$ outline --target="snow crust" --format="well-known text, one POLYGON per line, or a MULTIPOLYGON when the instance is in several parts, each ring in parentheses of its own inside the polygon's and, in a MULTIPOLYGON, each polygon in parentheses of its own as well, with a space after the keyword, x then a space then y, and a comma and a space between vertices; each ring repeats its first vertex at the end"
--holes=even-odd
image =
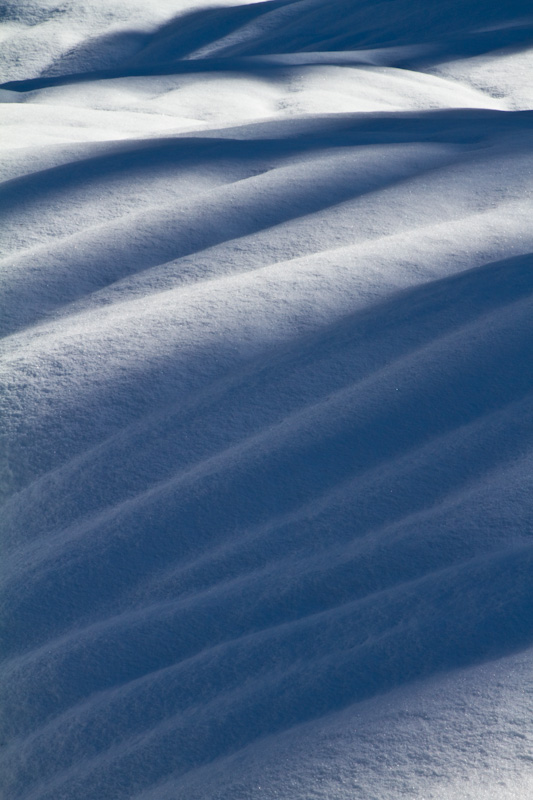
POLYGON ((2 546, 1 783, 8 800, 397 800, 508 800, 533 795, 532 725, 533 599, 533 438, 532 13, 526 2, 376 0, 269 0, 257 3, 117 0, 19 0, 2 4, 1 85, 0 472, 2 546))

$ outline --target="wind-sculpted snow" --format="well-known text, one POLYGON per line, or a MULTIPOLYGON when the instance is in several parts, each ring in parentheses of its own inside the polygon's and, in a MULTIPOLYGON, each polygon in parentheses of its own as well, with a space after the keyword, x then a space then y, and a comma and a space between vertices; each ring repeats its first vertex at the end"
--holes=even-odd
POLYGON ((3 543, 0 688, 2 785, 9 800, 177 800, 464 798, 510 800, 532 794, 533 508, 533 297, 531 15, 523 3, 444 2, 423 10, 412 0, 329 2, 310 0, 203 6, 165 1, 152 11, 139 2, 62 4, 25 0, 4 5, 4 85, 0 88, 6 143, 0 163, 2 227, 0 326, 2 330, 0 480, 3 543))

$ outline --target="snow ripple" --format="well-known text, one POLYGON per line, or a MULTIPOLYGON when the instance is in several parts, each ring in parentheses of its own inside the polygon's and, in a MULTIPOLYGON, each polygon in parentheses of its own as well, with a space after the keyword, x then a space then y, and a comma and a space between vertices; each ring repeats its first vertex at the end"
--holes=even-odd
MULTIPOLYGON (((407 0, 397 0, 391 19, 377 21, 369 2, 329 4, 308 0, 196 10, 143 31, 102 38, 94 3, 94 26, 69 50, 54 44, 55 61, 4 85, 2 101, 17 95, 19 116, 76 101, 92 126, 105 103, 116 121, 118 136, 75 139, 61 116, 50 147, 27 142, 8 151, 0 193, 3 218, 1 412, 2 577, 1 758, 6 796, 28 800, 219 798, 396 797, 399 784, 413 797, 459 797, 442 774, 469 735, 430 745, 428 771, 419 766, 426 728, 405 733, 405 707, 432 707, 427 736, 436 736, 446 718, 458 728, 455 692, 465 690, 476 738, 489 729, 499 702, 507 707, 496 763, 511 771, 502 793, 528 772, 520 711, 532 649, 533 237, 531 226, 531 114, 521 93, 496 100, 475 84, 480 55, 495 51, 491 86, 498 85, 498 44, 519 48, 531 25, 516 4, 492 12, 471 1, 468 30, 460 10, 448 25, 446 3, 421 24, 407 0), (414 739, 395 784, 375 771, 390 742, 372 760, 364 747, 382 741, 389 701, 394 707, 392 730, 414 739), (257 87, 257 114, 210 113, 209 103, 219 71, 234 101, 241 85, 257 87), (177 97, 191 103, 190 82, 206 93, 196 129, 167 131, 177 97), (335 742, 372 717, 385 722, 346 755, 335 742), (161 102, 169 102, 160 129, 131 137, 131 115, 158 117, 161 102), (347 81, 329 113, 314 112, 338 75, 347 81), (286 742, 292 761, 281 789, 272 758, 286 742), (300 733, 316 757, 303 776, 295 763, 300 733), (335 774, 350 774, 350 785, 334 786, 321 743, 326 738, 335 774), (511 676, 505 702, 502 696, 497 658, 511 676), (375 105, 367 109, 352 82, 363 82, 375 105), (450 102, 454 80, 469 109, 450 102), (338 26, 340 8, 347 12, 346 32, 338 26), (399 108, 384 111, 390 92, 399 108), (266 770, 268 784, 252 783, 266 770)), ((33 56, 40 64, 42 25, 55 30, 55 14, 28 2, 13 25, 36 26, 33 56)), ((471 753, 460 776, 473 775, 471 753)), ((9 44, 18 53, 18 27, 9 44)))

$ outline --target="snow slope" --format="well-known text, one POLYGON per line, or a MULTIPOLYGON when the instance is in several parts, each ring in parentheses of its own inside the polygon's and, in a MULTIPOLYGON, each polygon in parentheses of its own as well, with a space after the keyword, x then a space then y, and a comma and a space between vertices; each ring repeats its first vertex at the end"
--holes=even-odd
POLYGON ((3 3, 0 312, 2 335, 0 473, 2 543, 1 775, 8 800, 397 799, 508 800, 533 794, 532 728, 533 596, 533 416, 532 15, 527 3, 447 0, 429 8, 416 0, 287 0, 247 3, 161 0, 153 7, 135 0, 19 0, 3 3))

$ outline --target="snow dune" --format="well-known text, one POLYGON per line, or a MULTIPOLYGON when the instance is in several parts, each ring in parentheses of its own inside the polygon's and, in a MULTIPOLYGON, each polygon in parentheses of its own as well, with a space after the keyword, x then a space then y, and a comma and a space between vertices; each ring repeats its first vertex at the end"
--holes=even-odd
POLYGON ((4 4, 2 101, 0 322, 2 332, 0 478, 3 555, 0 759, 5 797, 28 800, 187 800, 269 798, 437 798, 444 800, 527 797, 533 790, 532 745, 533 562, 533 342, 531 14, 525 3, 446 2, 424 9, 414 0, 309 0, 211 5, 165 0, 151 10, 136 0, 55 4, 39 0, 4 4))

